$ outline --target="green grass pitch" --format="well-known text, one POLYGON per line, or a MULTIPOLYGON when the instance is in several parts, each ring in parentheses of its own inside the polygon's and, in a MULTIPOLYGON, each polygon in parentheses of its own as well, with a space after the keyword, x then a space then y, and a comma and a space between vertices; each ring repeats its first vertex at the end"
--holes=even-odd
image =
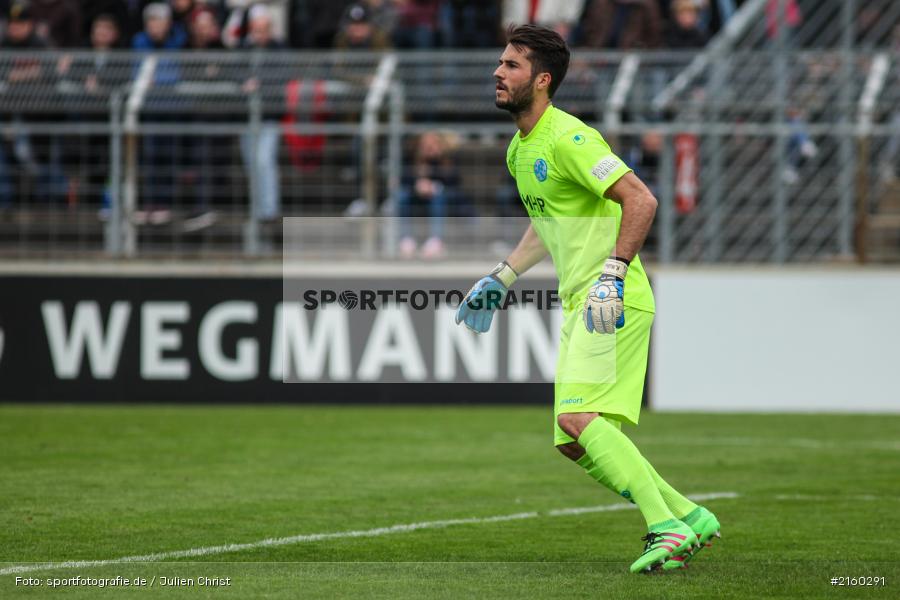
POLYGON ((0 598, 553 598, 900 598, 900 544, 897 533, 900 504, 900 417, 877 416, 644 414, 641 427, 625 429, 663 476, 688 494, 732 492, 738 495, 706 502, 723 523, 723 538, 700 554, 687 571, 652 576, 628 574, 628 564, 640 553, 643 524, 638 512, 592 481, 551 447, 550 408, 94 407, 0 405, 0 573, 0 598), (256 542, 270 538, 333 533, 338 535, 272 546, 138 563, 79 566, 13 574, 8 569, 30 563, 100 560, 256 542), (76 577, 155 577, 154 587, 49 589, 46 581, 76 577), (884 587, 831 586, 831 577, 885 577, 884 587), (161 587, 162 576, 194 580, 194 587, 161 587), (199 587, 201 577, 232 578, 229 587, 199 587), (433 525, 412 531, 369 531, 413 522, 433 525), (559 514, 556 509, 615 506, 582 514, 559 514), (15 586, 16 576, 41 580, 42 586, 15 586), (694 431, 692 440, 679 446, 680 431, 694 431), (522 518, 488 521, 482 519, 522 513, 522 518), (434 527, 434 521, 473 519, 434 527), (367 535, 349 538, 348 531, 365 531, 367 535))

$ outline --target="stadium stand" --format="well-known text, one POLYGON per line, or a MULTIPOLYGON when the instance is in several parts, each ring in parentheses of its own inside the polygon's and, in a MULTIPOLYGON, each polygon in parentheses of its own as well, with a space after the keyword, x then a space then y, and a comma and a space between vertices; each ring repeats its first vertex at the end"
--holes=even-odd
POLYGON ((554 101, 598 128, 654 187, 663 204, 647 249, 665 262, 716 261, 818 261, 856 256, 891 260, 900 255, 896 218, 898 138, 896 50, 900 44, 900 4, 883 1, 697 0, 621 3, 617 0, 587 0, 556 11, 554 2, 411 1, 218 3, 180 0, 164 3, 101 2, 81 11, 80 37, 40 12, 38 4, 14 0, 6 16, 0 56, 0 110, 5 126, 0 152, 0 253, 7 256, 277 256, 280 251, 280 216, 395 215, 403 175, 412 159, 413 141, 427 130, 453 134, 462 195, 482 217, 520 214, 502 165, 511 129, 507 116, 491 106, 492 72, 505 23, 526 18, 564 31, 576 47, 567 81, 554 101), (637 23, 652 13, 653 43, 623 44, 627 30, 595 32, 590 23, 595 14, 614 14, 616 24, 637 23), (668 42, 674 49, 636 49, 668 42))

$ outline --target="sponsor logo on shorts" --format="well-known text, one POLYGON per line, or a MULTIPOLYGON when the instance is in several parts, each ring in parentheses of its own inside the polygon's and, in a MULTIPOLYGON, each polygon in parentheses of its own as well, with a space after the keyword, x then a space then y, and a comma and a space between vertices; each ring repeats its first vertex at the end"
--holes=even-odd
POLYGON ((578 397, 576 398, 571 398, 563 399, 560 403, 561 405, 565 405, 580 404, 584 401, 582 397, 578 397))
POLYGON ((602 181, 606 179, 614 170, 620 166, 621 162, 620 160, 614 157, 607 157, 600 160, 593 168, 591 172, 598 180, 602 181))

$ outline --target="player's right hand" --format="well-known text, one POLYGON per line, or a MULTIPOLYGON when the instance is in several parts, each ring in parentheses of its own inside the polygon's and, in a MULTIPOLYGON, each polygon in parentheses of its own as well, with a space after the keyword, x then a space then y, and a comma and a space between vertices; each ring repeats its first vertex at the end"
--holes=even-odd
POLYGON ((624 281, 628 266, 628 261, 614 257, 607 260, 603 270, 596 282, 590 289, 583 308, 583 318, 586 329, 590 333, 612 334, 617 329, 623 327, 625 322, 623 301, 624 291, 624 281))
POLYGON ((497 265, 492 272, 475 283, 458 307, 455 318, 456 324, 464 323, 466 327, 477 333, 485 333, 490 329, 494 312, 501 308, 509 288, 518 276, 515 272, 505 261, 497 265))

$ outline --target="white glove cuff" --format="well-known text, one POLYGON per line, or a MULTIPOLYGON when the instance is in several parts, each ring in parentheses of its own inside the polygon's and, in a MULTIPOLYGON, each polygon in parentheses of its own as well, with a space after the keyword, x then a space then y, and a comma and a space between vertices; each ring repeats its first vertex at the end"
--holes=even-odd
POLYGON ((602 272, 604 274, 611 275, 619 279, 624 281, 628 270, 628 262, 622 259, 615 257, 613 257, 606 260, 602 272))
POLYGON ((518 275, 505 260, 496 266, 490 273, 489 275, 501 282, 506 288, 510 288, 517 279, 518 275))

